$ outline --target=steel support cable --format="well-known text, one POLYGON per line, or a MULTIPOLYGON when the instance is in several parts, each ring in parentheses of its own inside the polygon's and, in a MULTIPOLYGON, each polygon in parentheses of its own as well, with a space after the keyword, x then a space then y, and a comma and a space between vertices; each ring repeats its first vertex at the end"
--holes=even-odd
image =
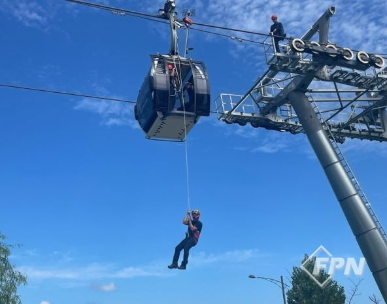
MULTIPOLYGON (((254 35, 258 35, 262 36, 271 37, 272 35, 265 33, 258 32, 245 30, 240 29, 232 28, 221 26, 214 25, 202 23, 194 22, 194 25, 196 25, 213 28, 225 30, 238 32, 250 34, 254 35)), ((275 35, 272 36, 276 37, 275 35)), ((279 35, 278 37, 280 37, 279 35)))
MULTIPOLYGON (((161 21, 162 17, 158 15, 147 14, 125 9, 117 8, 103 5, 84 1, 76 0, 63 0, 66 1, 83 5, 108 11, 119 14, 120 12, 123 16, 128 15, 141 18, 148 20, 162 23, 169 24, 168 22, 161 21)), ((271 35, 267 34, 256 32, 226 27, 194 22, 194 26, 195 25, 220 29, 232 31, 258 35, 269 36, 271 35)), ((242 40, 248 41, 248 39, 233 37, 237 40, 243 39, 242 40)), ((208 32, 206 33, 217 34, 213 32, 208 32)), ((230 36, 224 35, 230 38, 234 36, 230 36)), ((196 30, 206 32, 202 30, 194 29, 196 30)), ((248 42, 254 42, 253 40, 248 42)))
MULTIPOLYGON (((89 2, 78 0, 64 0, 66 1, 79 4, 96 8, 109 11, 112 12, 119 12, 124 14, 133 15, 151 18, 156 18, 158 19, 162 18, 161 16, 137 12, 135 11, 108 6, 89 2)), ((251 31, 244 30, 233 28, 202 23, 198 23, 194 22, 195 25, 203 26, 208 27, 226 30, 245 33, 257 35, 267 36, 271 36, 269 34, 251 31)))
MULTIPOLYGON (((71 2, 105 10, 117 14, 122 13, 122 16, 130 16, 139 18, 144 19, 150 21, 161 23, 169 26, 169 22, 161 20, 160 21, 160 16, 151 15, 149 14, 137 13, 133 11, 130 11, 122 9, 104 6, 86 2, 74 0, 64 0, 71 2)), ((204 30, 195 28, 193 27, 189 27, 189 29, 210 34, 221 36, 227 38, 228 38, 239 41, 243 41, 260 44, 264 44, 264 43, 251 40, 239 37, 232 36, 214 32, 204 30)))
POLYGON ((227 38, 241 42, 248 42, 256 44, 260 44, 265 45, 265 43, 264 42, 256 41, 251 40, 239 37, 229 35, 213 32, 200 29, 192 27, 190 27, 190 30, 194 30, 197 31, 214 35, 220 36, 226 38, 227 38))
MULTIPOLYGON (((163 18, 159 15, 155 15, 143 13, 125 9, 117 8, 103 5, 89 2, 77 0, 63 0, 66 1, 83 5, 108 11, 115 13, 122 13, 122 15, 128 15, 141 18, 152 21, 168 24, 168 23, 157 19, 163 18)), ((243 33, 268 37, 281 37, 277 36, 259 32, 245 30, 233 28, 222 26, 207 24, 206 23, 194 22, 194 26, 195 25, 213 28, 243 33)), ((247 39, 241 38, 225 35, 226 37, 240 41, 242 40, 248 42, 265 44, 262 42, 255 42, 247 39)), ((380 56, 387 60, 386 54, 382 54, 378 56, 380 56)), ((222 36, 222 34, 218 34, 213 32, 206 32, 213 34, 222 36)), ((284 38, 284 40, 290 40, 290 38, 284 38)), ((192 29, 200 31, 199 29, 192 28, 192 29)), ((359 50, 353 50, 357 52, 359 50)))
MULTIPOLYGON (((34 91, 44 93, 72 96, 76 97, 80 97, 94 99, 111 101, 118 102, 122 102, 127 103, 136 104, 136 101, 129 100, 125 99, 115 98, 104 96, 99 96, 80 93, 69 92, 63 91, 53 90, 41 88, 37 88, 28 86, 24 86, 9 84, 0 83, 0 87, 23 90, 34 91)), ((266 84, 257 86, 256 89, 264 87, 270 86, 276 83, 282 82, 285 80, 290 80, 296 77, 297 76, 293 76, 282 80, 276 81, 266 84)), ((217 114, 217 111, 210 111, 211 114, 217 114)))
POLYGON ((158 15, 154 15, 143 13, 138 12, 130 10, 112 7, 94 3, 84 1, 76 0, 63 0, 65 1, 79 4, 91 7, 109 11, 112 12, 119 12, 124 14, 140 16, 144 17, 157 18, 162 18, 158 15))
MULTIPOLYGON (((134 101, 123 99, 107 97, 77 93, 60 91, 51 90, 47 89, 37 88, 22 86, 7 84, 1 84, 0 82, 0 87, 25 90, 34 91, 44 93, 46 93, 64 95, 72 96, 77 97, 81 97, 93 99, 112 101, 117 102, 121 102, 133 104, 136 104, 136 101, 134 101)), ((217 112, 215 111, 210 111, 211 114, 217 114, 217 112)))
POLYGON ((136 102, 134 101, 123 99, 109 97, 90 95, 78 93, 68 92, 53 90, 38 88, 23 86, 7 84, 1 84, 0 82, 0 87, 4 87, 9 88, 18 89, 48 93, 71 96, 88 98, 95 99, 111 101, 120 102, 130 103, 135 104, 136 102))
MULTIPOLYGON (((239 29, 226 27, 208 24, 194 22, 193 25, 195 25, 213 28, 225 30, 230 31, 239 32, 253 35, 257 35, 266 37, 273 37, 284 38, 281 40, 290 40, 290 39, 285 37, 276 35, 272 35, 264 33, 251 31, 239 29)), ((263 42, 258 42, 247 39, 232 36, 228 35, 223 35, 228 37, 240 41, 238 40, 243 40, 249 42, 255 43, 266 44, 263 42)), ((208 32, 211 33, 215 34, 215 32, 208 32)))

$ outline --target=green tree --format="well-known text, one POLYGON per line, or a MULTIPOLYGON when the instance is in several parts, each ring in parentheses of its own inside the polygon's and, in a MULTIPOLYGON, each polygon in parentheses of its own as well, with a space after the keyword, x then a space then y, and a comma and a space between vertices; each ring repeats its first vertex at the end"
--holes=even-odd
POLYGON ((21 304, 21 301, 17 291, 18 286, 22 284, 25 285, 27 282, 27 278, 21 273, 15 269, 15 266, 10 263, 9 258, 11 254, 11 249, 15 247, 14 245, 9 245, 3 242, 5 240, 5 236, 0 233, 0 304, 21 304))
MULTIPOLYGON (((291 278, 292 284, 292 288, 287 292, 288 304, 344 304, 346 300, 344 287, 340 286, 336 281, 332 280, 323 288, 316 283, 306 272, 299 267, 293 267, 293 270, 291 278)), ((309 273, 313 273, 316 258, 310 259, 307 263, 308 258, 307 254, 302 262, 302 263, 306 262, 304 266, 308 271, 309 273)), ((322 268, 316 278, 320 283, 324 283, 328 278, 329 276, 322 268)))

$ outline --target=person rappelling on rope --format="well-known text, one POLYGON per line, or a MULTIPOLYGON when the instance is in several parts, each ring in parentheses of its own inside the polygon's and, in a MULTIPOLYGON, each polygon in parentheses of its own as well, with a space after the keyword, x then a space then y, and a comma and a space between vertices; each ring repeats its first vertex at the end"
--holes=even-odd
POLYGON ((175 248, 172 264, 167 267, 170 269, 178 269, 185 270, 188 263, 189 251, 191 248, 197 245, 202 228, 202 223, 199 219, 200 215, 200 211, 196 209, 191 212, 188 210, 186 214, 183 219, 183 224, 188 225, 188 229, 186 233, 186 238, 181 241, 175 248), (180 266, 178 266, 178 262, 180 253, 184 248, 184 253, 182 262, 180 266), (190 214, 192 214, 192 220, 190 215, 190 214))

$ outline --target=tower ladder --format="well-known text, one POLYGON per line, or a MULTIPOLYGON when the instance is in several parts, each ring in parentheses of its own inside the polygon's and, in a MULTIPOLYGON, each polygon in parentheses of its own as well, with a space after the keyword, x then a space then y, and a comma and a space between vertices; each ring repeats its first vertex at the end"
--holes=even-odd
POLYGON ((329 126, 323 117, 317 105, 312 96, 309 96, 309 100, 311 100, 313 108, 323 128, 327 133, 333 147, 340 161, 358 194, 361 198, 369 213, 373 219, 376 225, 380 232, 383 236, 385 241, 387 242, 387 235, 378 218, 365 194, 355 176, 353 172, 340 149, 335 139, 334 135, 333 135, 329 126))

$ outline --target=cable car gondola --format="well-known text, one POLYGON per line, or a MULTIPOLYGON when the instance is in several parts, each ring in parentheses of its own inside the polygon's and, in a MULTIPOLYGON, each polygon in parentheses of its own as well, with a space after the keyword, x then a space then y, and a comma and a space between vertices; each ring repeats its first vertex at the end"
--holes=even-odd
POLYGON ((162 55, 151 55, 152 65, 139 92, 135 108, 135 117, 148 138, 182 141, 201 116, 209 116, 210 112, 210 96, 208 78, 207 72, 202 62, 176 56, 162 55))
MULTIPOLYGON (((201 116, 209 116, 210 112, 210 91, 207 71, 203 62, 181 57, 177 55, 176 47, 176 21, 174 17, 174 6, 169 6, 169 13, 163 15, 168 16, 171 25, 172 37, 170 54, 166 55, 151 55, 151 67, 140 89, 134 111, 136 119, 148 139, 183 141, 186 135, 190 131, 201 116)), ((168 0, 167 3, 174 4, 174 1, 168 0)))

